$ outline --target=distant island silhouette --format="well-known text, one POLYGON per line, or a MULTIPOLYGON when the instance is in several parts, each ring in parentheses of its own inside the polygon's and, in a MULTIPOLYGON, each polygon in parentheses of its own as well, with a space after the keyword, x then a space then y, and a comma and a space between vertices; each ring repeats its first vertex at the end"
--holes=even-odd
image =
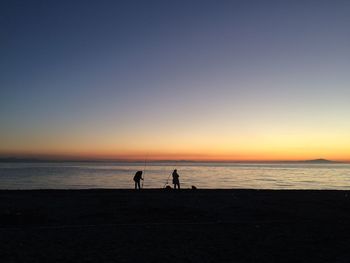
POLYGON ((329 160, 320 158, 321 159, 316 159, 310 160, 300 161, 304 163, 319 164, 325 164, 340 163, 338 162, 329 160))

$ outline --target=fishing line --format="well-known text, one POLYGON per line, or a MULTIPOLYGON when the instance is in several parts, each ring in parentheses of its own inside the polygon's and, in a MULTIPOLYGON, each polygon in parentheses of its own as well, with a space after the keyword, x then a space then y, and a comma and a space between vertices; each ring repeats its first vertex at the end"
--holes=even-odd
POLYGON ((172 171, 176 169, 177 164, 178 160, 177 162, 176 160, 174 168, 171 172, 170 171, 168 177, 163 187, 163 188, 167 188, 166 187, 169 183, 168 184, 170 176, 172 175, 172 171))
POLYGON ((140 188, 144 188, 145 173, 146 171, 146 162, 148 154, 147 154, 144 161, 143 177, 142 183, 142 187, 140 188))

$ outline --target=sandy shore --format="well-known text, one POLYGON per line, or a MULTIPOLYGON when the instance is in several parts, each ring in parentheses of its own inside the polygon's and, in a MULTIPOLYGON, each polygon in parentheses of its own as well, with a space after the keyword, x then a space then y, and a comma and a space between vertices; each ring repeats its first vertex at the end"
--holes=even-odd
POLYGON ((0 254, 1 262, 176 262, 350 262, 350 191, 295 191, 245 190, 183 190, 179 192, 160 190, 145 190, 138 192, 130 190, 42 190, 38 191, 0 191, 0 254))

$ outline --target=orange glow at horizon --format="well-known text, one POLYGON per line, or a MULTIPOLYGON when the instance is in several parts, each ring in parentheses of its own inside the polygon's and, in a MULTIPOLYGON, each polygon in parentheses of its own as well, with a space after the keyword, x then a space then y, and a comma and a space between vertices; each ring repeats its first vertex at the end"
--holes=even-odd
POLYGON ((186 150, 175 152, 170 152, 150 150, 151 151, 141 150, 138 151, 126 150, 122 152, 110 149, 102 150, 103 149, 95 150, 76 151, 71 150, 63 151, 57 151, 53 150, 49 151, 16 151, 0 152, 1 156, 14 156, 35 157, 39 157, 55 159, 95 159, 136 160, 180 160, 203 161, 291 161, 308 160, 322 158, 337 161, 350 162, 350 158, 346 149, 338 150, 334 152, 328 151, 320 151, 313 149, 311 150, 291 149, 284 151, 282 149, 274 148, 267 150, 254 150, 252 149, 248 150, 224 151, 217 149, 204 149, 201 151, 194 151, 186 150))
POLYGON ((316 127, 311 128, 301 124, 278 125, 257 122, 252 124, 242 123, 236 127, 234 123, 222 125, 218 124, 212 124, 213 120, 209 122, 192 123, 188 122, 180 129, 174 130, 170 125, 166 128, 159 126, 146 127, 140 131, 136 128, 128 128, 125 133, 112 126, 107 130, 93 126, 88 129, 79 129, 72 131, 67 129, 43 133, 39 132, 27 135, 27 138, 21 140, 11 134, 0 138, 0 156, 34 156, 53 158, 121 159, 134 160, 182 160, 205 161, 272 161, 303 160, 323 158, 338 161, 350 162, 350 142, 347 131, 350 127, 346 126, 341 128, 329 125, 330 128, 316 127))

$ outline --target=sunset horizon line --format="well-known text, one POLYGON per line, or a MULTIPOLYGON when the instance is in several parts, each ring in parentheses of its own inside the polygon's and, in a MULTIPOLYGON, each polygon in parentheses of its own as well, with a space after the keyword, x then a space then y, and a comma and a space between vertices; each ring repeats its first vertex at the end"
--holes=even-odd
POLYGON ((181 162, 196 163, 299 163, 297 162, 308 163, 350 163, 350 160, 346 159, 333 159, 320 157, 301 159, 303 158, 295 159, 233 159, 211 158, 203 159, 205 158, 196 158, 190 159, 182 158, 178 159, 166 158, 131 158, 133 157, 125 158, 118 158, 88 157, 67 155, 63 156, 41 155, 21 155, 16 156, 8 155, 0 155, 0 162, 7 162, 5 161, 14 162, 29 161, 38 162, 42 161, 63 162, 121 162, 138 163, 142 162, 153 163, 181 162))

